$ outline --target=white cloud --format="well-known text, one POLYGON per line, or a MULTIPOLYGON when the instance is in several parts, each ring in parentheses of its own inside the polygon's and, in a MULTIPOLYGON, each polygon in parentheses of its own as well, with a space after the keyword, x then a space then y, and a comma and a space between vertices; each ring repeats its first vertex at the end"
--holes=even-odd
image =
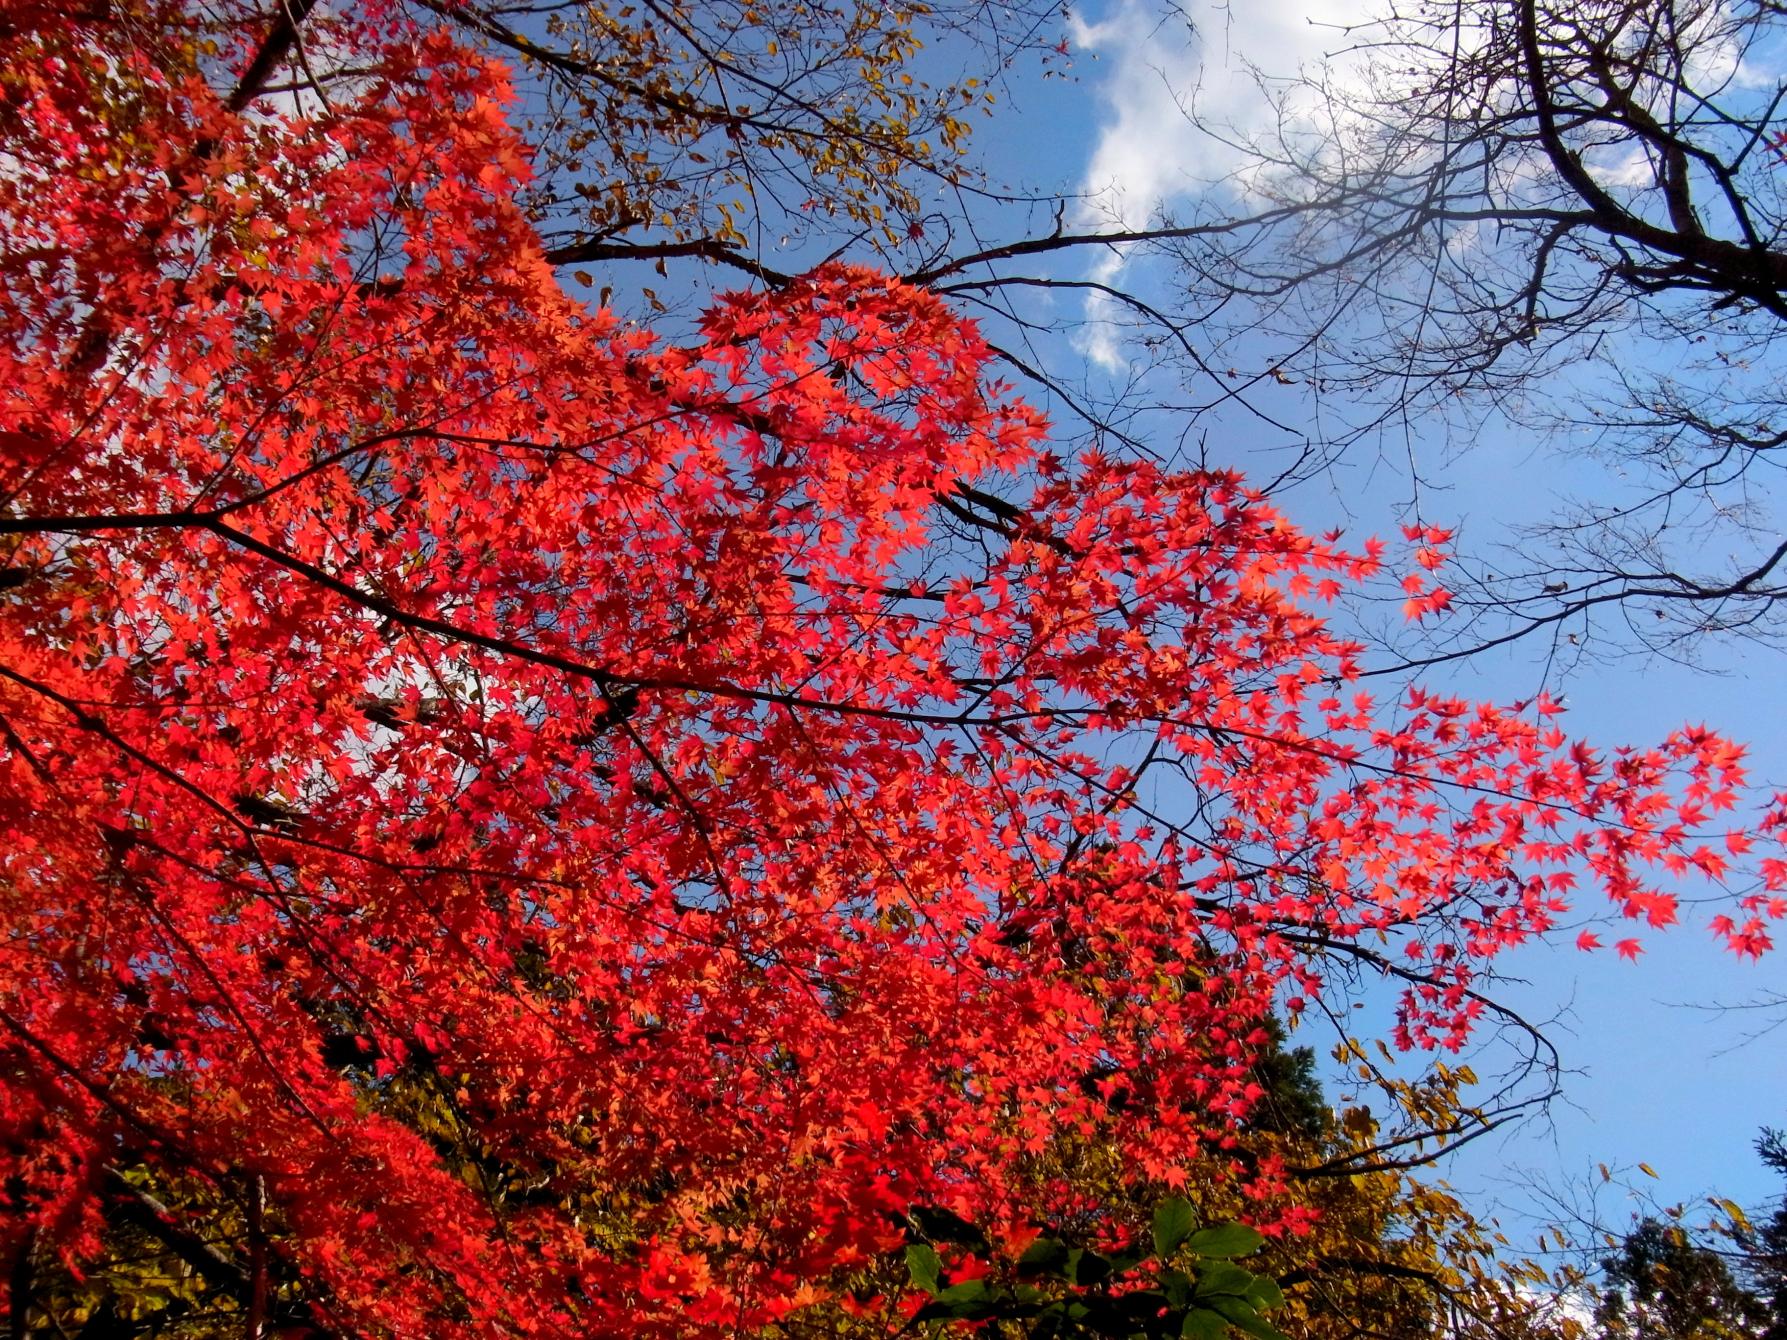
MULTIPOLYGON (((1097 54, 1102 74, 1097 91, 1105 109, 1100 136, 1080 183, 1083 200, 1074 223, 1082 229, 1144 228, 1172 203, 1224 188, 1244 194, 1243 156, 1231 146, 1275 128, 1276 111, 1262 84, 1311 72, 1347 42, 1344 27, 1368 17, 1377 0, 1243 0, 1192 10, 1193 32, 1177 17, 1163 18, 1156 0, 1116 0, 1099 22, 1075 21, 1072 40, 1081 53, 1097 54)), ((1112 371, 1124 366, 1115 329, 1108 320, 1108 298, 1090 297, 1079 348, 1092 361, 1112 371)), ((1124 268, 1126 252, 1112 248, 1093 265, 1090 278, 1111 283, 1124 268)))

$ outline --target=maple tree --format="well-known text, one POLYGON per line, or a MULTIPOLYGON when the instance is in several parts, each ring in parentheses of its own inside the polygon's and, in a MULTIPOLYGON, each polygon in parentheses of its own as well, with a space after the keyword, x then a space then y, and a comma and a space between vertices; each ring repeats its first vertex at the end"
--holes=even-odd
MULTIPOLYGON (((1002 1248, 1069 1214, 1100 1218, 1069 1179, 1034 1174, 1064 1142, 1095 1141, 1140 1198, 1196 1182, 1271 1239, 1307 1231, 1314 1217, 1275 1155, 1240 1148, 1273 1009, 1321 999, 1328 956, 1393 942, 1401 1047, 1459 1047, 1487 1005, 1475 982, 1486 959, 1560 924, 1579 878, 1655 926, 1675 918, 1677 880, 1738 878, 1734 856, 1756 848, 1755 882, 1714 925, 1738 952, 1759 953, 1781 905, 1783 801, 1733 827, 1742 751, 1702 728, 1608 755, 1569 741, 1545 701, 1495 708, 1419 692, 1379 705, 1349 685, 1357 653, 1317 611, 1383 567, 1380 548, 1305 536, 1232 474, 1049 451, 1041 418, 985 377, 986 346, 936 295, 844 265, 714 303, 696 340, 672 345, 562 291, 522 199, 530 171, 504 64, 395 6, 308 15, 307 56, 332 70, 327 98, 285 102, 268 80, 291 19, 162 1, 120 11, 13 4, 0 31, 4 339, 0 346, 0 1226, 13 1328, 235 1326, 393 1336, 737 1333, 797 1315, 902 1242, 899 1217, 926 1206, 971 1220, 1002 1248), (143 1246, 180 1263, 164 1287, 56 1304, 38 1275, 122 1278, 143 1246)), ((1410 612, 1440 608, 1443 534, 1419 533, 1410 612)))

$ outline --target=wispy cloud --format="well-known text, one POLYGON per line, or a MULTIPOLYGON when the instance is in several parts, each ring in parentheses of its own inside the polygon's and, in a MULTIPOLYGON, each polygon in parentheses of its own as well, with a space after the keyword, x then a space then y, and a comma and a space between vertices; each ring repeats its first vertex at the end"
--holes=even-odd
MULTIPOLYGON (((1376 0, 1249 0, 1192 11, 1190 26, 1180 17, 1163 18, 1154 0, 1117 0, 1097 22, 1076 21, 1072 38, 1082 54, 1096 54, 1102 74, 1096 89, 1105 110, 1100 135, 1080 182, 1082 200, 1075 223, 1082 228, 1142 228, 1173 204, 1225 190, 1244 197, 1246 156, 1233 146, 1276 127, 1278 112, 1264 85, 1312 72, 1346 40, 1341 28, 1369 17, 1376 0)), ((1107 369, 1121 369, 1123 361, 1106 300, 1095 295, 1087 304, 1087 325, 1078 343, 1086 356, 1107 369)), ((1113 248, 1095 263, 1090 277, 1109 284, 1121 274, 1127 253, 1113 248)))

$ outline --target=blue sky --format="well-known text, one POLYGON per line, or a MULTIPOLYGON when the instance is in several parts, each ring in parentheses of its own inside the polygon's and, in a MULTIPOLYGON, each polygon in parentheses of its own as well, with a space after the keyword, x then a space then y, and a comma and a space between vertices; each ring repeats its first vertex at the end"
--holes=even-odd
MULTIPOLYGON (((1510 956, 1504 970, 1526 980, 1504 992, 1529 1018, 1546 1019, 1568 1070, 1564 1099, 1545 1117, 1470 1145, 1442 1169, 1479 1204, 1501 1203, 1513 1213, 1542 1212, 1543 1187, 1599 1186, 1599 1163, 1617 1170, 1647 1162, 1658 1178, 1632 1175, 1664 1205, 1716 1190, 1753 1204, 1780 1191, 1749 1150, 1758 1126, 1787 1123, 1787 1070, 1779 1061, 1787 1029, 1744 1043, 1768 1018, 1693 1008, 1787 991, 1787 957, 1743 964, 1715 945, 1703 927, 1708 913, 1689 907, 1674 932, 1644 935, 1646 953, 1637 965, 1563 945, 1531 947, 1510 956)), ((1269 0, 1192 9, 1199 35, 1160 22, 1142 0, 1114 0, 1076 16, 1074 80, 1018 83, 1013 106, 979 128, 979 154, 1002 181, 1082 191, 1079 220, 1144 225, 1158 207, 1185 200, 1230 166, 1220 146, 1189 131, 1180 109, 1195 100, 1200 115, 1244 128, 1264 113, 1249 62, 1272 74, 1292 75, 1338 44, 1336 26, 1368 12, 1365 0, 1323 0, 1321 25, 1307 21, 1312 0, 1269 0)), ((1602 744, 1642 743, 1690 720, 1748 742, 1756 782, 1787 787, 1787 722, 1779 705, 1779 652, 1741 645, 1710 649, 1696 670, 1650 660, 1546 667, 1543 647, 1526 645, 1452 667, 1443 685, 1481 697, 1524 698, 1543 680, 1569 701, 1568 727, 1602 744)), ((1533 438, 1493 426, 1431 474, 1440 487, 1422 491, 1422 520, 1461 529, 1464 546, 1490 545, 1570 496, 1594 496, 1608 487, 1600 468, 1533 438)), ((1304 525, 1321 529, 1343 515, 1353 534, 1391 534, 1407 513, 1411 490, 1392 462, 1356 460, 1327 487, 1305 487, 1279 502, 1304 525)), ((1217 421, 1210 426, 1212 454, 1260 475, 1275 467, 1243 424, 1217 421)), ((1056 269, 1146 286, 1167 282, 1112 251, 1056 269)), ((1083 328, 1074 341, 1092 382, 1129 371, 1114 344, 1083 328)), ((1616 1222, 1626 1214, 1616 1186, 1602 1189, 1601 1209, 1616 1222)), ((1295 416, 1295 388, 1274 396, 1274 412, 1295 416)), ((1416 451, 1439 452, 1437 437, 1416 451)))

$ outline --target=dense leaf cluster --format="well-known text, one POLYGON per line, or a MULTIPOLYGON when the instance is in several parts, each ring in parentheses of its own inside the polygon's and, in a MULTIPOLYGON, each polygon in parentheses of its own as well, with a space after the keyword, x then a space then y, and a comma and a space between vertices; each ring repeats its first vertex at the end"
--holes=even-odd
MULTIPOLYGON (((1276 1008, 1326 1001, 1333 962, 1371 961, 1404 985, 1396 1043, 1459 1048, 1487 1007, 1478 974, 1497 953, 1560 926, 1578 880, 1654 926, 1674 918, 1680 879, 1732 877, 1745 850, 1762 862, 1718 926, 1736 950, 1759 952, 1780 905, 1782 804, 1728 826, 1743 780, 1740 749, 1699 728, 1613 755, 1570 741, 1549 702, 1480 706, 1422 691, 1374 703, 1319 607, 1382 566, 1381 548, 1304 536, 1234 474, 1050 450, 1042 418, 987 379, 985 342, 934 294, 846 265, 718 300, 681 345, 567 295, 540 248, 508 70, 454 25, 377 3, 265 20, 244 6, 155 0, 120 11, 17 8, 0 31, 0 447, 0 1248, 14 1264, 13 1327, 304 1330, 330 1335, 691 1336, 790 1325, 890 1259, 913 1206, 943 1206, 1002 1241, 1031 1223, 1077 1223, 1067 1253, 1030 1259, 1063 1324, 1154 1326, 1146 1310, 1255 1329, 1274 1293, 1224 1254, 1315 1230, 1280 1148, 1246 1146, 1276 1008), (1129 1290, 1117 1236, 1124 1203, 1165 1186, 1253 1226, 1196 1231, 1169 1209, 1149 1289, 1129 1290), (326 63, 326 95, 282 100, 274 71, 326 63), (1109 1177, 1098 1200, 1059 1168, 1083 1157, 1109 1177)), ((994 1290, 939 1262, 933 1306, 992 1306, 994 1290)), ((1426 532, 1408 594, 1433 607, 1444 535, 1426 532)))

